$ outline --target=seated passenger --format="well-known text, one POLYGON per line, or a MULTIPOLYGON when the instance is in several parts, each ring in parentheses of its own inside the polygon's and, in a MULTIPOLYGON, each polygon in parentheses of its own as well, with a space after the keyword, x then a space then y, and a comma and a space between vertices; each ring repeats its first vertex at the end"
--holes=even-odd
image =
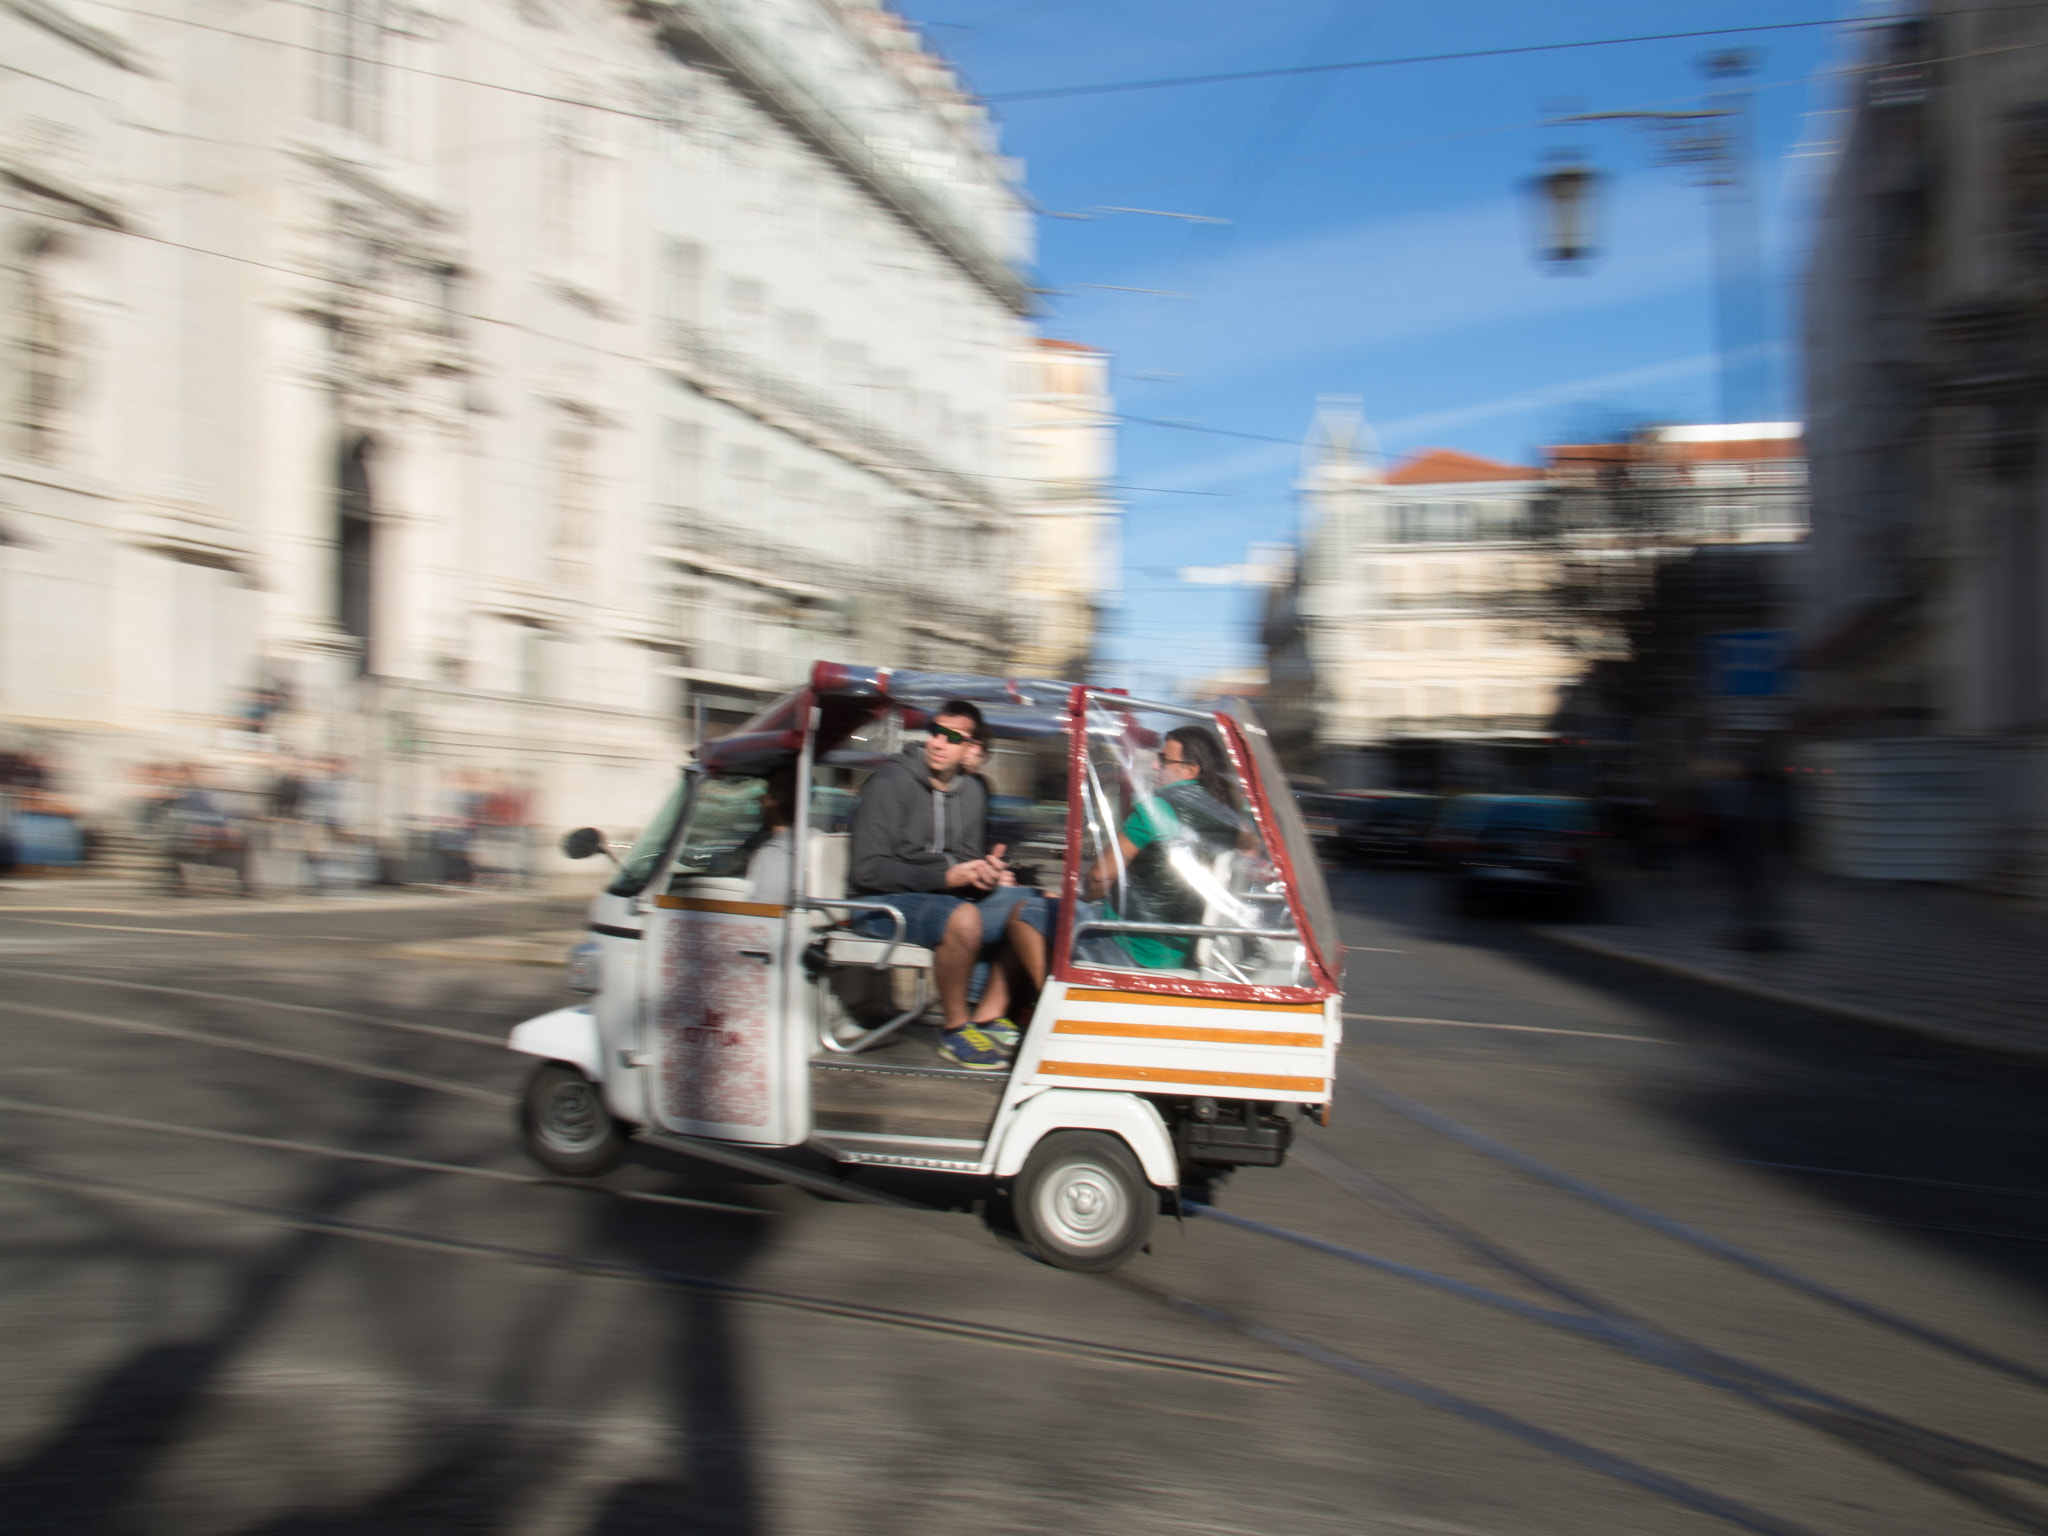
MULTIPOLYGON (((1216 854, 1248 847, 1253 836, 1224 747, 1210 729, 1192 724, 1167 733, 1160 747, 1158 793, 1139 800, 1122 824, 1114 847, 1105 848, 1085 875, 1076 921, 1100 918, 1162 924, 1198 925, 1216 891, 1202 888, 1211 883, 1206 867, 1216 854)), ((1196 940, 1178 935, 1083 932, 1075 943, 1074 959, 1085 964, 1152 969, 1177 968, 1184 963, 1196 940)), ((1058 903, 1039 899, 1020 905, 1009 926, 1013 949, 1032 983, 1042 987, 1046 969, 1045 947, 1053 931, 1058 903)))
MULTIPOLYGON (((969 999, 977 963, 997 958, 1009 910, 1022 898, 1003 859, 1004 848, 985 849, 988 785, 976 774, 964 771, 969 751, 984 731, 980 710, 968 700, 950 700, 937 709, 927 740, 881 765, 863 787, 851 821, 851 893, 894 908, 903 915, 906 942, 934 950, 934 976, 943 1013, 942 1058, 975 1070, 998 1071, 1009 1066, 1008 979, 994 966, 978 1005, 969 999)), ((895 927, 886 914, 871 912, 854 921, 855 930, 871 937, 889 938, 895 927)))
POLYGON ((762 827, 742 848, 748 853, 744 876, 751 882, 748 901, 785 907, 792 897, 794 804, 796 796, 794 768, 784 767, 769 774, 760 804, 762 827))

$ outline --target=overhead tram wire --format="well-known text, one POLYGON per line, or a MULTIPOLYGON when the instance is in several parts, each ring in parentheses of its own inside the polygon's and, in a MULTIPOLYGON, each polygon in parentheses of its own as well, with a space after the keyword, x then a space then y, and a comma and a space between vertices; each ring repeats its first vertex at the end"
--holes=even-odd
POLYGON ((981 99, 993 103, 1038 100, 1380 68, 1566 51, 1579 49, 1853 25, 1838 18, 1822 19, 1547 43, 1272 68, 1199 75, 1105 82, 991 94, 981 99))

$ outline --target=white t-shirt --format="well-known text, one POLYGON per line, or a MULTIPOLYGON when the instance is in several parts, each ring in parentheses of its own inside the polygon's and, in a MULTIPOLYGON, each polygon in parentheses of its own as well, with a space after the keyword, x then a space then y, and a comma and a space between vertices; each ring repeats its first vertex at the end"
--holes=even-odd
POLYGON ((755 903, 787 906, 791 896, 793 867, 792 862, 792 834, 789 828, 779 828, 752 853, 745 873, 751 884, 748 900, 755 903))

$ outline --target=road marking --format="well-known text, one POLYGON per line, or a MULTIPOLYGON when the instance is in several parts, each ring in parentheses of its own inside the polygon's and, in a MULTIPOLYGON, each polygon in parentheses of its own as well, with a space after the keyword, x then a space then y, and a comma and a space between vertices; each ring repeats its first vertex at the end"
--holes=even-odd
POLYGON ((119 988, 264 1008, 328 1016, 436 1038, 449 1039, 503 1049, 507 1041, 503 1035, 482 1035, 439 1026, 390 1019, 347 1010, 287 1002, 265 998, 66 973, 53 973, 7 967, 1 975, 72 982, 80 985, 119 988))
POLYGON ((1342 1016, 1347 1020, 1523 1032, 1628 1041, 1637 1043, 1668 1044, 1673 1043, 1655 1037, 1557 1028, 1404 1016, 1389 1016, 1347 1012, 1342 1016))
POLYGON ((380 939, 339 936, 288 934, 265 934, 234 930, 194 930, 149 926, 74 922, 26 916, 0 911, 0 916, 12 921, 34 922, 70 928, 130 932, 174 936, 194 936, 215 938, 264 939, 276 941, 356 942, 385 942, 380 939))
POLYGON ((81 1012, 0 1000, 0 1010, 89 1024, 139 1034, 215 1046, 409 1085, 498 1105, 515 1104, 517 1096, 476 1085, 309 1052, 195 1030, 81 1012))

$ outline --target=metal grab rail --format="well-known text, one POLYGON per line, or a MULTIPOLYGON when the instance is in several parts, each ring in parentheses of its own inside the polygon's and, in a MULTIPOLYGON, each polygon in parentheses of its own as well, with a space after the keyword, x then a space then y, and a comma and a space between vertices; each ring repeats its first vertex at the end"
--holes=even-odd
MULTIPOLYGON (((857 1054, 888 1038, 922 1014, 928 1000, 924 984, 920 980, 918 1001, 908 1010, 846 1042, 837 1041, 830 1029, 820 1029, 819 1042, 823 1049, 832 1054, 857 1054)), ((883 955, 868 967, 874 970, 887 970, 896 950, 904 941, 907 931, 907 920, 900 910, 884 902, 812 897, 806 897, 794 905, 819 910, 844 909, 850 911, 886 911, 894 918, 894 929, 883 955)))
POLYGON ((900 909, 883 902, 811 897, 806 897, 795 905, 808 908, 829 910, 835 908, 866 911, 887 911, 894 919, 894 930, 882 957, 873 963, 871 969, 887 969, 895 950, 904 940, 907 933, 907 921, 900 909))
POLYGON ((1073 928, 1076 935, 1084 930, 1204 937, 1241 937, 1298 941, 1301 935, 1294 929, 1268 929, 1244 927, 1130 922, 1112 919, 1077 919, 1073 928))

